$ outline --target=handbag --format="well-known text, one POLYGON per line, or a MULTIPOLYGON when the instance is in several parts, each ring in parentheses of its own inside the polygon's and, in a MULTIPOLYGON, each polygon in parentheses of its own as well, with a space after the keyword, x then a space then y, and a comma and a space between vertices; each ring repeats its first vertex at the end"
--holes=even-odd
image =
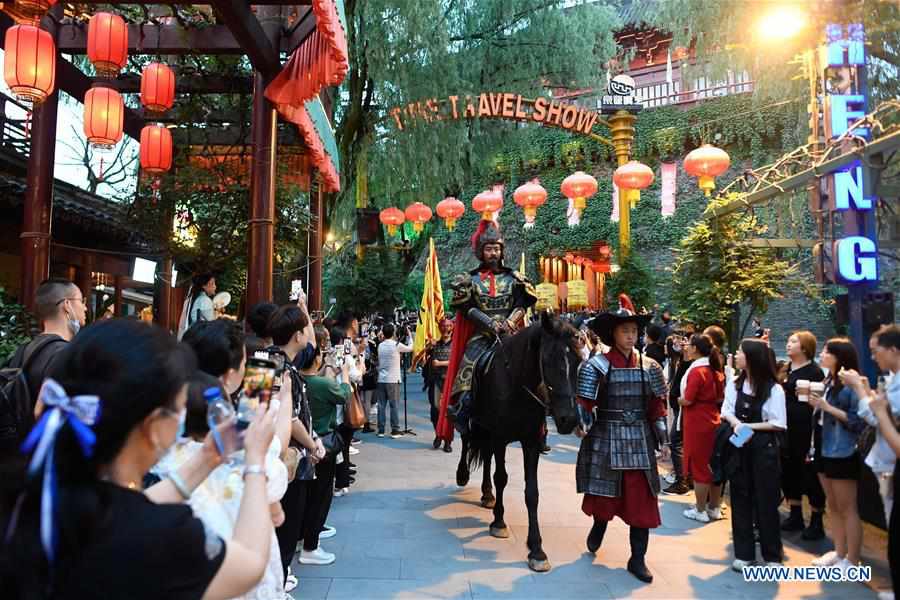
POLYGON ((360 429, 366 424, 367 420, 362 404, 359 398, 358 392, 355 388, 348 399, 344 409, 344 423, 352 429, 360 429))
POLYGON ((343 451, 344 445, 343 437, 336 431, 331 431, 320 438, 324 447, 326 452, 326 456, 330 458, 335 456, 343 451))
POLYGON ((876 441, 876 437, 877 427, 866 425, 866 426, 857 438, 856 445, 858 453, 862 459, 866 458, 874 445, 876 441))

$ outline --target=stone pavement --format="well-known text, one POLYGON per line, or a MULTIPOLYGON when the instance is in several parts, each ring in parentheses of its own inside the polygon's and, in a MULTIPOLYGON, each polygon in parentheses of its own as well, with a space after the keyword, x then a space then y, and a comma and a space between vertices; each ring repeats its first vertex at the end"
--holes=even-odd
MULTIPOLYGON (((452 455, 432 449, 433 431, 428 418, 428 406, 418 376, 409 376, 409 424, 418 435, 394 440, 366 433, 353 461, 359 466, 359 478, 348 496, 334 499, 328 523, 337 528, 337 536, 321 543, 326 550, 337 554, 337 561, 331 566, 293 566, 300 583, 292 596, 305 599, 456 598, 472 600, 497 597, 530 599, 638 597, 675 599, 686 598, 873 598, 874 591, 858 583, 745 583, 740 575, 729 570, 732 556, 730 520, 701 525, 681 515, 693 496, 661 496, 662 527, 651 532, 647 563, 655 578, 652 585, 643 585, 625 570, 629 552, 627 525, 617 520, 611 523, 603 546, 595 557, 587 553, 583 544, 591 522, 580 510, 580 497, 575 493, 574 466, 578 446, 576 437, 551 435, 552 453, 541 458, 539 515, 544 548, 554 568, 547 574, 532 573, 526 566, 527 513, 523 496, 522 452, 514 445, 507 450, 507 465, 510 478, 505 497, 507 523, 513 532, 509 540, 494 539, 488 533, 491 511, 479 507, 481 472, 474 473, 469 486, 461 490, 453 482, 459 447, 457 439, 452 455)), ((804 549, 786 540, 786 565, 807 565, 827 545, 804 549)))

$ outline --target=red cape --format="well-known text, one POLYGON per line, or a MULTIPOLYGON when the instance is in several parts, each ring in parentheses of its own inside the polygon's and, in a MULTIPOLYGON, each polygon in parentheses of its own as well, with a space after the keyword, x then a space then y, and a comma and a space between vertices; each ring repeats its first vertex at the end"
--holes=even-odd
POLYGON ((457 311, 453 331, 449 363, 440 402, 439 420, 437 425, 436 434, 439 439, 452 442, 454 435, 454 426, 447 416, 447 410, 451 402, 451 391, 468 342, 475 331, 474 324, 465 317, 461 311, 457 311))

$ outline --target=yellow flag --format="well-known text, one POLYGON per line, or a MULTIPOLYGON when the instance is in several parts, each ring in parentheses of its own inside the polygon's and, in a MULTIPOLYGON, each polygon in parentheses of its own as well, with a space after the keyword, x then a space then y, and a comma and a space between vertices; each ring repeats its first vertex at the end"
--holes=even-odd
POLYGON ((440 324, 444 317, 443 296, 437 257, 433 239, 429 240, 429 255, 425 271, 423 295, 420 307, 413 350, 412 370, 425 360, 425 351, 441 339, 440 324))

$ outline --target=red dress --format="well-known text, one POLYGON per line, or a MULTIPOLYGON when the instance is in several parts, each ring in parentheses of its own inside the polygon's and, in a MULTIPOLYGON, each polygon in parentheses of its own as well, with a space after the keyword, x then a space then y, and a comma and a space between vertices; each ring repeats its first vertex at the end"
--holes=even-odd
POLYGON ((715 433, 721 421, 720 414, 720 405, 724 398, 724 374, 713 370, 708 364, 690 369, 686 377, 686 385, 683 398, 687 403, 681 408, 683 440, 683 467, 685 477, 692 477, 695 482, 706 484, 714 483, 709 464, 715 441, 715 433))
MULTIPOLYGON (((630 526, 641 528, 655 528, 661 526, 661 520, 657 498, 650 486, 646 475, 643 470, 627 470, 622 472, 622 480, 621 495, 617 497, 610 497, 585 494, 582 503, 582 512, 599 520, 609 521, 617 516, 630 526)), ((662 395, 648 398, 646 410, 648 421, 652 424, 658 418, 666 415, 666 397, 662 395)), ((618 351, 613 350, 605 355, 613 368, 635 368, 637 364, 637 352, 633 352, 631 363, 618 351)))

